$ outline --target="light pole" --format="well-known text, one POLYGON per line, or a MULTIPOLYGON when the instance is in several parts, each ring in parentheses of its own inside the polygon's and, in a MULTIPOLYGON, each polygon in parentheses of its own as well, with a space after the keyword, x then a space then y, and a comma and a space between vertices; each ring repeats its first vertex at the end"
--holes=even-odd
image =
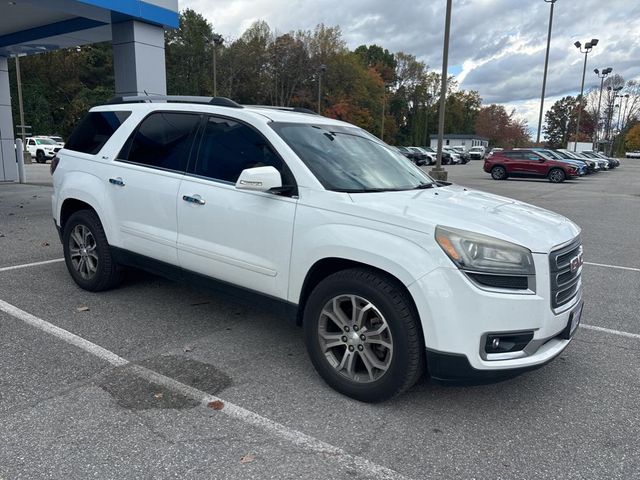
POLYGON ((554 5, 557 0, 543 0, 547 3, 551 3, 550 9, 550 13, 548 29, 547 43, 544 68, 541 99, 537 135, 536 143, 540 142, 541 127, 543 114, 545 94, 547 73, 548 69, 548 63, 553 19, 554 5))
POLYGON ((21 74, 19 56, 17 54, 15 58, 16 74, 18 95, 19 107, 20 122, 21 136, 23 144, 24 151, 26 151, 26 141, 25 124, 23 102, 22 89, 21 74))
POLYGON ((582 108, 583 94, 587 60, 588 53, 598 44, 599 40, 597 39, 593 39, 584 45, 585 49, 583 51, 581 42, 577 41, 573 44, 581 51, 579 52, 584 53, 584 62, 580 95, 579 97, 578 114, 576 131, 576 135, 574 141, 574 153, 577 149, 577 145, 578 141, 582 108))
POLYGON ((452 0, 447 0, 444 37, 442 70, 439 119, 437 151, 436 166, 430 172, 431 176, 436 180, 447 181, 447 174, 446 170, 442 168, 442 154, 445 111, 447 89, 448 61, 448 56, 451 16, 452 0))
POLYGON ((593 150, 597 150, 597 143, 599 131, 599 126, 601 103, 602 95, 604 79, 612 72, 612 67, 608 67, 604 69, 600 72, 597 68, 593 70, 601 80, 601 84, 600 89, 598 106, 596 120, 596 128, 594 132, 593 150))
POLYGON ((218 96, 217 95, 217 52, 218 46, 223 44, 224 40, 221 34, 215 34, 212 36, 213 48, 213 73, 214 93, 214 97, 218 96))
POLYGON ((322 91, 321 93, 322 85, 322 75, 326 70, 326 65, 322 64, 321 64, 318 69, 318 114, 321 114, 321 97, 322 91))

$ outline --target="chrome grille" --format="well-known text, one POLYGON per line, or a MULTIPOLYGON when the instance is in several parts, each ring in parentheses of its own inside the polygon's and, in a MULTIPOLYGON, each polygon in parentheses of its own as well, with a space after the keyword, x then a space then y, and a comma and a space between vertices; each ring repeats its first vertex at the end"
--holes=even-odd
POLYGON ((552 251, 549 258, 550 264, 551 306, 555 309, 571 302, 578 293, 581 286, 582 256, 583 251, 580 236, 570 243, 570 244, 552 251))

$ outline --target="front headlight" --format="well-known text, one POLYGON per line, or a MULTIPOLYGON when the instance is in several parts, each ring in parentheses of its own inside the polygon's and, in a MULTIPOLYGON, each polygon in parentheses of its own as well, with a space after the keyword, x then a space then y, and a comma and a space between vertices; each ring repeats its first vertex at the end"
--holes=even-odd
POLYGON ((461 269, 466 271, 507 275, 535 275, 535 269, 532 255, 529 249, 503 240, 480 234, 448 227, 437 226, 435 232, 436 241, 452 261, 461 269))

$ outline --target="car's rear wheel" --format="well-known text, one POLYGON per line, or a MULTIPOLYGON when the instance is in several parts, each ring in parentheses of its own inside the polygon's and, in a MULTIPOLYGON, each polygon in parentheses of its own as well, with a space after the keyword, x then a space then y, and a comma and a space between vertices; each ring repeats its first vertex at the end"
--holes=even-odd
POLYGON ((503 180, 507 178, 507 173, 506 169, 502 166, 498 165, 499 166, 494 166, 491 170, 491 175, 494 180, 503 180))
POLYGON ((36 162, 39 163, 45 163, 46 161, 44 154, 45 153, 41 150, 38 150, 36 153, 36 162))
POLYGON ((566 176, 565 171, 559 168, 554 168, 549 172, 548 177, 550 182, 555 183, 562 183, 566 178, 566 176))
POLYGON ((388 399, 410 388, 424 372, 424 347, 417 316, 407 293, 390 277, 372 270, 358 268, 341 271, 331 275, 319 283, 309 296, 304 311, 304 328, 306 345, 313 365, 324 380, 337 391, 361 401, 376 402, 388 399))
POLYGON ((112 288, 118 284, 121 279, 121 271, 111 254, 110 248, 103 228, 97 214, 90 210, 80 210, 71 215, 64 226, 63 235, 63 248, 66 265, 73 279, 81 288, 91 291, 102 291, 112 288))

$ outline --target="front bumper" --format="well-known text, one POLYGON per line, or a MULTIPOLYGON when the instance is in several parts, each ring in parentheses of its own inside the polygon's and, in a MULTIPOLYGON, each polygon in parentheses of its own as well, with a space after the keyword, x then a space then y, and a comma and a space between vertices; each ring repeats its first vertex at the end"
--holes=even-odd
POLYGON ((558 309, 552 310, 549 262, 549 255, 533 254, 536 270, 535 291, 529 290, 522 293, 506 293, 477 286, 463 273, 456 268, 438 268, 411 285, 409 289, 416 303, 423 327, 429 371, 432 377, 441 380, 464 380, 513 376, 525 371, 542 366, 555 358, 567 347, 571 340, 563 335, 573 313, 582 303, 582 290, 580 285, 574 298, 558 309), (484 351, 487 335, 504 334, 522 331, 533 332, 532 347, 520 355, 488 356, 484 351))

